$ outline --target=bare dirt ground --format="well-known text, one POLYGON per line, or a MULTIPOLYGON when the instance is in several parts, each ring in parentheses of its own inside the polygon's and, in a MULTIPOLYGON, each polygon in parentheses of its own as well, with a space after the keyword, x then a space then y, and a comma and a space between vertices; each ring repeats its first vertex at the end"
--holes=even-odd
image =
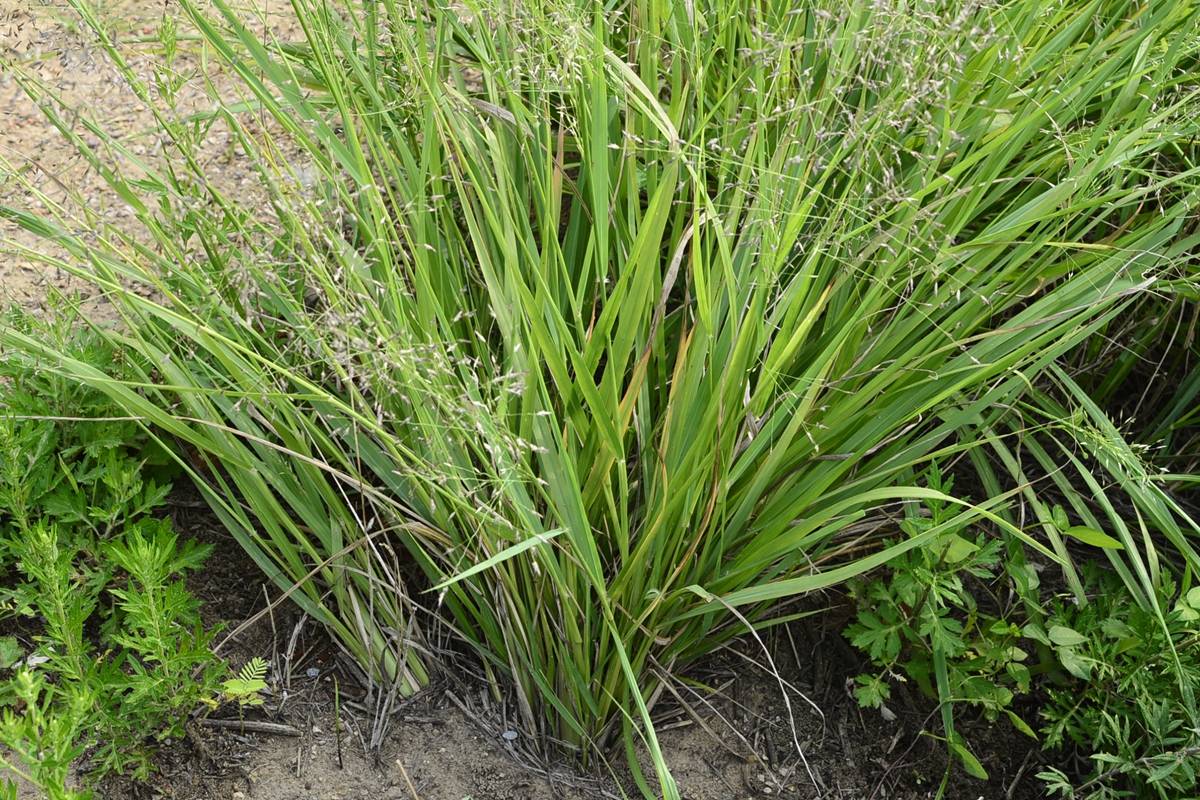
MULTIPOLYGON (((143 109, 65 3, 37 0, 0 0, 0 55, 52 88, 67 105, 94 115, 130 145, 137 155, 147 151, 143 133, 149 129, 150 114, 143 109)), ((30 207, 43 212, 56 204, 82 203, 109 220, 118 221, 132 216, 123 203, 104 189, 103 181, 59 134, 20 85, 12 69, 0 74, 0 204, 30 207)), ((0 264, 0 300, 14 301, 28 308, 41 308, 54 290, 87 291, 62 270, 50 268, 22 254, 15 248, 39 246, 34 237, 7 220, 0 220, 0 237, 7 241, 0 264)), ((139 0, 109 0, 101 9, 115 21, 115 31, 131 40, 150 34, 164 4, 139 0)), ((144 68, 149 54, 137 44, 131 44, 127 52, 134 64, 144 68)))
MULTIPOLYGON (((462 675, 441 675, 430 690, 394 709, 382 747, 369 748, 373 716, 352 673, 317 627, 283 606, 238 637, 222 652, 235 666, 256 655, 272 661, 271 694, 264 707, 247 713, 246 719, 284 726, 285 735, 248 732, 194 720, 186 738, 161 751, 158 774, 149 785, 108 784, 102 794, 111 798, 176 798, 180 800, 583 800, 620 796, 621 776, 583 777, 569 767, 541 762, 509 731, 499 707, 462 675)), ((938 742, 922 734, 932 705, 922 697, 900 698, 893 721, 857 709, 845 686, 861 665, 857 656, 835 631, 797 627, 772 643, 785 678, 813 702, 811 708, 797 693, 786 706, 776 679, 748 665, 760 655, 750 648, 717 659, 697 676, 722 693, 696 702, 697 715, 664 708, 662 741, 685 797, 694 800, 754 798, 933 798, 946 762, 938 742)), ((150 118, 63 1, 0 0, 0 56, 14 60, 57 92, 68 106, 92 113, 139 155, 155 158, 150 118)), ((130 212, 53 128, 9 72, 0 76, 0 205, 35 208, 80 201, 113 222, 132 221, 130 212)), ((192 587, 205 602, 207 622, 232 628, 262 609, 278 591, 262 586, 248 558, 195 502, 181 501, 175 509, 179 530, 217 545, 217 553, 192 587)), ((981 723, 970 738, 994 776, 990 782, 952 783, 947 798, 1035 798, 1033 743, 981 723)), ((61 270, 44 266, 20 251, 39 244, 10 222, 0 222, 0 300, 39 310, 54 290, 87 291, 61 270)), ((136 70, 149 70, 154 32, 163 14, 178 14, 170 0, 101 0, 100 8, 136 70)), ((229 143, 217 132, 205 148, 208 168, 217 181, 232 189, 251 183, 229 143)), ((255 0, 274 31, 284 37, 296 31, 283 0, 255 0)))
MULTIPOLYGON (((0 0, 0 204, 29 208, 42 213, 58 208, 81 225, 86 224, 73 209, 85 208, 128 233, 138 234, 132 210, 106 186, 104 180, 55 128, 16 77, 17 70, 45 86, 63 105, 95 120, 121 142, 134 157, 153 163, 162 156, 151 112, 141 104, 90 31, 65 0, 0 0), (4 70, 6 60, 15 66, 4 70)), ((230 83, 217 72, 200 64, 194 47, 189 47, 187 20, 172 0, 90 0, 128 64, 141 79, 150 80, 161 49, 156 34, 165 15, 177 21, 181 41, 175 71, 192 77, 178 93, 181 109, 203 109, 211 103, 199 77, 205 71, 219 87, 230 83)), ((7 219, 0 220, 0 303, 14 301, 27 308, 41 309, 54 291, 89 294, 88 288, 61 269, 50 267, 22 252, 22 248, 46 249, 34 236, 7 219)), ((201 149, 201 160, 217 188, 232 194, 253 190, 255 184, 238 155, 231 134, 214 125, 201 149)), ((286 0, 234 0, 258 29, 284 39, 296 38, 298 26, 286 0)), ((98 141, 69 112, 67 121, 86 143, 95 147, 98 141)))
MULTIPOLYGON (((596 770, 585 776, 567 764, 540 759, 510 727, 504 708, 467 672, 435 676, 432 687, 394 709, 385 745, 373 754, 366 745, 373 719, 353 675, 326 637, 309 622, 301 625, 296 611, 282 608, 232 640, 223 652, 235 666, 255 655, 272 661, 272 691, 266 705, 246 718, 287 723, 302 734, 298 738, 215 731, 195 724, 188 739, 163 753, 161 780, 154 784, 155 796, 194 800, 243 797, 274 800, 586 800, 637 796, 625 770, 596 770), (341 686, 340 705, 334 707, 333 682, 341 686)), ((864 665, 839 633, 845 613, 836 609, 815 625, 802 621, 775 631, 765 640, 780 677, 765 671, 761 646, 747 641, 704 664, 688 677, 715 689, 714 694, 689 698, 690 712, 675 704, 660 704, 659 736, 685 800, 747 800, 772 797, 793 800, 915 800, 935 797, 947 762, 942 744, 923 734, 936 708, 927 698, 897 689, 892 720, 858 708, 848 685, 864 665), (789 702, 784 702, 780 678, 789 684, 789 702)), ((254 566, 199 504, 186 502, 175 509, 176 527, 216 546, 208 567, 193 579, 193 589, 204 601, 208 622, 233 624, 258 614, 278 592, 254 581, 254 566)), ((992 774, 987 783, 958 775, 943 795, 951 800, 1030 800, 1038 796, 1036 743, 1003 726, 963 717, 967 737, 992 774)))

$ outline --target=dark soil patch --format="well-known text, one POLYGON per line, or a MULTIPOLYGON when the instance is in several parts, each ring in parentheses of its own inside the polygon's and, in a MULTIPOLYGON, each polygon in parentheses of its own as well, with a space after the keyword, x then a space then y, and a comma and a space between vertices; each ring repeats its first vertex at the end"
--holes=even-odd
MULTIPOLYGON (((745 643, 719 657, 704 676, 706 684, 726 687, 712 699, 705 732, 697 721, 661 736, 679 783, 693 800, 754 797, 887 799, 935 798, 949 762, 944 744, 932 736, 941 727, 934 701, 902 687, 894 690, 891 707, 896 719, 887 720, 878 711, 860 709, 850 691, 853 677, 866 669, 861 657, 839 634, 842 613, 837 609, 779 630, 764 642, 788 690, 789 703, 784 701, 779 679, 764 668, 762 647, 745 643)), ((991 775, 987 782, 973 779, 954 766, 944 797, 1026 800, 1043 796, 1035 776, 1039 759, 1036 742, 1017 733, 1007 722, 993 724, 960 711, 959 728, 991 775)))

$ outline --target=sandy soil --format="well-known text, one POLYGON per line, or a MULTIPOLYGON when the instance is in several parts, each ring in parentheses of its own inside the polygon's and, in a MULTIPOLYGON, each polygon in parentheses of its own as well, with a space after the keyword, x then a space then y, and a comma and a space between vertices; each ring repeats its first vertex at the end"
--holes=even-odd
MULTIPOLYGON (((113 134, 136 156, 152 162, 162 156, 153 131, 153 118, 116 71, 108 57, 65 0, 0 0, 0 68, 9 60, 17 69, 0 69, 0 204, 44 212, 57 206, 73 217, 72 208, 85 207, 129 233, 138 233, 131 209, 108 190, 103 180, 51 124, 15 77, 18 68, 51 90, 66 107, 90 116, 113 134)), ((46 249, 35 237, 8 220, 0 220, 0 302, 14 301, 30 309, 41 309, 54 291, 88 294, 87 287, 60 269, 50 267, 21 251, 26 248, 46 249)), ((142 78, 150 78, 159 47, 155 34, 164 14, 178 20, 181 36, 187 34, 186 22, 172 0, 92 0, 132 68, 142 78)), ((252 190, 253 186, 226 131, 215 125, 202 148, 201 159, 217 187, 228 192, 252 190)), ((281 38, 294 38, 297 27, 285 0, 234 0, 281 38)), ((204 108, 210 104, 199 80, 190 80, 180 92, 180 108, 204 108)), ((185 41, 181 43, 176 68, 182 75, 202 69, 185 41)), ((76 122, 72 129, 93 146, 97 139, 76 122)))
MULTIPOLYGON (((191 724, 186 739, 162 750, 159 774, 148 787, 112 783, 103 790, 106 797, 242 800, 581 800, 618 796, 614 779, 585 779, 567 767, 540 763, 526 752, 520 739, 509 741, 501 714, 463 688, 471 683, 451 674, 395 712, 385 744, 375 753, 368 746, 372 713, 355 705, 355 683, 330 644, 311 623, 296 632, 295 611, 281 611, 232 642, 227 654, 235 665, 252 656, 270 657, 272 692, 267 704, 247 718, 291 726, 299 736, 264 735, 191 724), (338 704, 332 696, 335 678, 340 688, 338 704)), ((933 797, 946 759, 935 741, 919 735, 931 706, 921 698, 908 699, 892 722, 858 711, 845 688, 858 667, 857 657, 835 632, 800 630, 780 650, 805 656, 781 659, 788 678, 821 709, 822 717, 793 697, 794 731, 775 679, 746 668, 750 651, 707 664, 698 677, 725 690, 701 723, 678 711, 664 720, 662 740, 685 796, 692 800, 735 800, 754 797, 910 798, 933 797)), ((149 118, 63 3, 0 0, 0 56, 15 60, 59 93, 69 106, 90 111, 140 155, 155 158, 149 118)), ((10 73, 0 74, 0 204, 31 208, 76 200, 118 224, 131 221, 130 214, 52 128, 10 73)), ((204 512, 185 503, 176 509, 178 529, 217 544, 219 551, 193 588, 205 601, 207 622, 232 626, 254 614, 275 591, 257 584, 255 568, 204 512)), ((0 225, 0 299, 38 310, 54 290, 84 291, 65 274, 20 253, 37 242, 7 221, 0 225)), ((981 725, 972 742, 987 755, 994 780, 953 785, 947 797, 1034 798, 1029 743, 981 725)), ((136 69, 147 70, 154 52, 138 38, 150 36, 171 0, 102 0, 103 9, 136 69)), ((218 181, 235 188, 249 182, 227 142, 217 132, 206 148, 209 169, 218 181)), ((274 4, 270 25, 285 36, 294 24, 282 11, 283 0, 257 0, 274 4)))
MULTIPOLYGON (((547 762, 529 753, 523 739, 507 740, 505 714, 472 678, 458 674, 438 675, 430 689, 404 703, 391 716, 390 734, 378 753, 367 752, 371 714, 355 702, 355 681, 326 637, 309 622, 299 628, 296 611, 281 611, 236 637, 225 652, 235 665, 256 655, 272 661, 271 696, 254 718, 290 724, 302 733, 301 739, 210 731, 193 725, 191 737, 163 754, 161 779, 153 785, 157 795, 188 800, 243 797, 270 800, 592 800, 620 797, 620 786, 632 789, 625 774, 583 776, 566 764, 547 762), (341 686, 341 747, 334 729, 333 680, 341 686)), ((893 721, 858 708, 846 685, 862 667, 860 657, 837 632, 842 621, 836 612, 816 626, 798 623, 767 639, 780 673, 793 689, 786 705, 776 678, 757 665, 763 653, 753 644, 726 651, 689 676, 719 691, 697 705, 700 721, 676 706, 661 704, 660 740, 686 800, 750 800, 754 798, 849 800, 934 798, 947 761, 938 742, 920 733, 934 707, 926 698, 896 691, 893 721)), ((175 509, 176 526, 217 547, 208 567, 195 576, 192 588, 205 602, 207 622, 240 621, 256 614, 276 592, 247 579, 254 566, 203 509, 192 503, 175 509)), ((987 784, 958 776, 944 796, 957 800, 1038 798, 1036 745, 1004 726, 965 725, 966 735, 993 775, 987 784)), ((117 788, 112 798, 128 796, 117 788)))

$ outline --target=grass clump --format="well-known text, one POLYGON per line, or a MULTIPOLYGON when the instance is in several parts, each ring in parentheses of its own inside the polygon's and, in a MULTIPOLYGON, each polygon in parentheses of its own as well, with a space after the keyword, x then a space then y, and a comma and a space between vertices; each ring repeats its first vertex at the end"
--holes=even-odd
MULTIPOLYGON (((514 691, 527 733, 591 760, 622 744, 645 795, 679 796, 653 731, 654 702, 680 669, 779 612, 779 603, 925 551, 976 522, 1009 553, 1036 552, 1083 592, 1070 552, 1053 526, 1021 524, 1026 504, 1043 524, 1051 513, 1024 478, 1021 443, 1051 395, 1030 394, 1095 335, 1174 278, 1188 257, 1197 195, 1196 7, 1115 0, 927 4, 638 1, 616 8, 580 1, 430 3, 293 1, 303 41, 273 42, 218 0, 213 13, 182 3, 204 46, 237 81, 211 88, 215 106, 201 115, 176 109, 172 80, 141 81, 84 2, 74 4, 156 116, 165 165, 138 158, 99 125, 81 123, 103 146, 93 148, 37 81, 22 82, 131 208, 151 246, 100 223, 96 239, 82 238, 70 209, 3 211, 68 254, 44 259, 101 287, 122 321, 103 336, 137 366, 123 379, 13 328, 0 331, 5 345, 99 391, 154 434, 199 455, 184 465, 257 563, 336 635, 375 680, 406 694, 425 682, 429 657, 412 603, 439 613, 478 653, 497 687, 514 691), (209 179, 198 151, 205 136, 222 130, 256 168, 255 197, 231 194, 209 179), (932 461, 964 457, 989 497, 970 504, 921 480, 932 461), (901 503, 940 503, 937 520, 894 538, 901 503), (657 786, 639 772, 637 750, 648 751, 657 786)), ((1195 565, 1184 520, 1151 485, 1131 482, 1182 561, 1195 565)), ((1139 561, 1146 544, 1131 541, 1125 555, 1139 561)), ((1070 458, 1042 445, 1051 465, 1070 458)))

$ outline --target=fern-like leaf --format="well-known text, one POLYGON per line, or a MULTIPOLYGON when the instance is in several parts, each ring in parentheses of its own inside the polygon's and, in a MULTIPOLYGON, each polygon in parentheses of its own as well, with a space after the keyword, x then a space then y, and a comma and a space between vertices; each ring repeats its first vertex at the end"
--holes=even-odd
POLYGON ((262 700, 258 693, 268 688, 265 679, 268 668, 268 663, 260 657, 255 657, 243 665, 237 676, 225 681, 223 685, 223 693, 228 700, 235 701, 242 705, 256 705, 261 704, 262 700))

